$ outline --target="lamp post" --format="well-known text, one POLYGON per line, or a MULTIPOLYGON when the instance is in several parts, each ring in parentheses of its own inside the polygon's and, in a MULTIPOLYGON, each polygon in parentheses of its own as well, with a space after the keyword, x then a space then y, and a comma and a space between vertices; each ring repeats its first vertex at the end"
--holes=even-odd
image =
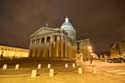
POLYGON ((80 53, 80 41, 77 41, 77 53, 80 53))
POLYGON ((88 46, 88 49, 90 53, 90 64, 92 64, 93 59, 92 52, 93 54, 92 46, 88 46))

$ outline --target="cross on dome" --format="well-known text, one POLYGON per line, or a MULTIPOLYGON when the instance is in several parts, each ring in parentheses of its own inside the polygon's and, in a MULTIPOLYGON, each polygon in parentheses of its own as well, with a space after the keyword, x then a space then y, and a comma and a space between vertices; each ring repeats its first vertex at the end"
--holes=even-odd
POLYGON ((69 22, 69 20, 67 16, 65 19, 65 22, 69 22))
POLYGON ((70 27, 68 26, 73 27, 71 23, 70 22, 68 17, 66 17, 64 22, 61 27, 68 27, 66 26, 70 27))

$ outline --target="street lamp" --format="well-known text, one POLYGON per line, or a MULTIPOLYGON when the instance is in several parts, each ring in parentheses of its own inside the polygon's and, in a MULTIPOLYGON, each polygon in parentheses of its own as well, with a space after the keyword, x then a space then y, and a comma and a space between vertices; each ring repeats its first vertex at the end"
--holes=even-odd
POLYGON ((88 46, 88 49, 90 53, 90 62, 92 65, 93 56, 92 55, 93 53, 92 46, 88 46))
POLYGON ((92 47, 93 46, 88 46, 88 49, 91 54, 93 52, 92 47))

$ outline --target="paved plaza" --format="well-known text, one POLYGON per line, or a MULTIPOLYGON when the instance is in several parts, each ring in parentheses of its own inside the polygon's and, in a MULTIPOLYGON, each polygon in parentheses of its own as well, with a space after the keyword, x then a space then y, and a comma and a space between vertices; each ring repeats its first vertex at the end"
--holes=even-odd
POLYGON ((65 64, 64 63, 60 64, 52 64, 52 68, 53 68, 55 72, 54 77, 49 77, 49 69, 47 68, 47 64, 41 64, 41 69, 38 69, 37 68, 37 64, 22 64, 20 65, 20 69, 16 70, 14 69, 14 65, 8 65, 8 69, 4 70, 3 70, 1 66, 0 71, 0 83, 70 83, 98 83, 125 83, 125 63, 110 63, 98 61, 94 61, 94 64, 96 64, 96 74, 92 72, 92 68, 86 68, 86 71, 84 65, 83 67, 83 74, 78 74, 77 69, 78 71, 78 69, 77 65, 74 69, 72 66, 72 63, 68 63, 68 68, 65 68, 65 64), (33 78, 31 78, 31 72, 33 69, 37 69, 37 75, 37 77, 33 78))

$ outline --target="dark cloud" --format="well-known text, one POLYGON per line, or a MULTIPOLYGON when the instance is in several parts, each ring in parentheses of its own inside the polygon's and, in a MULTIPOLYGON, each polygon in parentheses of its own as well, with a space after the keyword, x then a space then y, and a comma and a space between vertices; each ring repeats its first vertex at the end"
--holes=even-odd
POLYGON ((28 48, 29 46, 29 35, 36 30, 47 23, 48 23, 50 27, 60 27, 66 16, 68 16, 73 24, 77 32, 77 39, 83 39, 89 37, 92 41, 95 48, 95 49, 100 50, 104 50, 108 48, 113 41, 118 41, 116 40, 124 39, 125 35, 125 1, 123 0, 0 0, 0 42, 1 44, 5 44, 28 48))

